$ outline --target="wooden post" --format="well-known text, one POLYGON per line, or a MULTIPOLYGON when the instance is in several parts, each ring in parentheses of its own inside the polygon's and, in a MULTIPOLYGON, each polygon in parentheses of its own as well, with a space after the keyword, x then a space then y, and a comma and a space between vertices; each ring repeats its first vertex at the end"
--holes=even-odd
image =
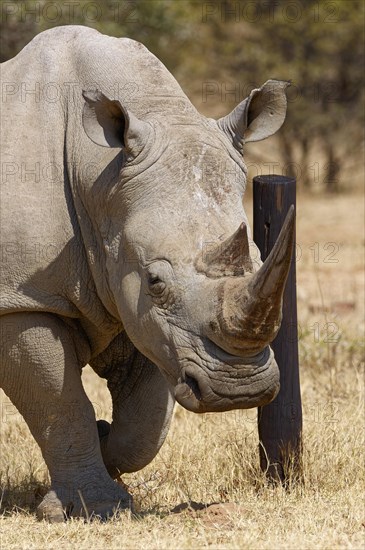
MULTIPOLYGON (((275 339, 271 345, 280 371, 280 392, 272 403, 258 409, 258 421, 260 465, 270 480, 281 481, 286 487, 291 479, 300 479, 302 470, 301 449, 302 413, 299 374, 296 286, 296 260, 294 251, 283 299, 283 315, 281 327, 275 339)), ((264 175, 253 178, 254 228, 254 239, 261 253, 261 257, 263 261, 267 258, 279 234, 289 208, 292 204, 296 207, 296 178, 274 175, 264 175)))

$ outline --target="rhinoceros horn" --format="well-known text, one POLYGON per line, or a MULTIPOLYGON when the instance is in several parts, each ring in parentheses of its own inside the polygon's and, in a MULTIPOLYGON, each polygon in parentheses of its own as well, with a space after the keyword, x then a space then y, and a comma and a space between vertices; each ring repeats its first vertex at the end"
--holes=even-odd
POLYGON ((282 313, 282 299, 291 263, 295 233, 295 219, 294 206, 291 206, 278 238, 269 256, 257 272, 252 275, 234 277, 230 277, 222 281, 220 292, 218 317, 217 322, 212 325, 213 329, 212 340, 228 352, 237 355, 254 355, 273 340, 280 326, 282 313))
POLYGON ((247 228, 246 223, 242 222, 236 232, 230 237, 222 243, 211 246, 205 247, 203 259, 197 266, 199 271, 203 272, 209 277, 236 276, 243 275, 248 272, 252 272, 253 268, 249 252, 249 244, 247 234, 247 228))

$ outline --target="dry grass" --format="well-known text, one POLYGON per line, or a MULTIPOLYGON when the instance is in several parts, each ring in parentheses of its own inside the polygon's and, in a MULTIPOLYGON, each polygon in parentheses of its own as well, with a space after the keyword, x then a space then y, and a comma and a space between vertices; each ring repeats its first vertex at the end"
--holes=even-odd
MULTIPOLYGON (((47 474, 40 454, 26 426, 7 398, 3 396, 1 431, 1 485, 4 491, 1 517, 1 548, 92 548, 250 548, 254 549, 275 548, 363 548, 365 543, 364 484, 364 364, 359 340, 363 333, 362 225, 361 196, 298 198, 298 240, 303 252, 298 264, 298 302, 301 333, 300 346, 304 431, 304 485, 292 487, 290 491, 267 486, 258 466, 256 411, 233 411, 225 414, 196 416, 178 407, 168 439, 158 457, 144 470, 124 478, 133 493, 141 517, 134 519, 127 514, 104 524, 97 521, 91 524, 76 520, 58 526, 35 521, 34 509, 42 489, 47 482, 47 474), (194 510, 194 505, 178 513, 170 513, 174 507, 185 502, 209 504, 216 502, 224 504, 205 510, 194 510), (334 256, 327 257, 335 249, 324 246, 332 242, 340 246, 334 256), (325 260, 332 258, 340 261, 332 263, 325 260)), ((99 417, 110 418, 110 399, 102 382, 88 369, 84 372, 85 385, 99 417)))

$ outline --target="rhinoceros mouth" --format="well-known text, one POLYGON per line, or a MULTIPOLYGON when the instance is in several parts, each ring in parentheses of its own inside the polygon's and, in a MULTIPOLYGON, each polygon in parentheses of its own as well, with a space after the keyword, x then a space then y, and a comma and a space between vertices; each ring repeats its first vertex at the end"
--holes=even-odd
POLYGON ((260 361, 252 363, 236 356, 231 356, 222 350, 221 365, 229 366, 235 368, 233 373, 228 371, 225 377, 221 380, 218 376, 213 377, 194 362, 183 368, 181 375, 175 389, 175 398, 179 404, 188 410, 196 413, 219 412, 242 408, 251 408, 266 405, 276 397, 279 389, 279 378, 278 369, 271 350, 268 348, 259 354, 260 361), (239 366, 246 372, 247 376, 240 374, 239 366), (258 374, 253 374, 257 370, 258 374))
POLYGON ((178 402, 183 406, 189 410, 194 411, 197 407, 198 402, 202 404, 198 406, 199 409, 204 404, 201 387, 202 383, 200 379, 200 386, 197 377, 192 374, 189 374, 185 371, 182 375, 178 383, 175 388, 175 397, 178 402))
POLYGON ((198 383, 196 379, 189 375, 186 375, 185 379, 185 383, 198 401, 202 401, 202 396, 200 388, 198 383))

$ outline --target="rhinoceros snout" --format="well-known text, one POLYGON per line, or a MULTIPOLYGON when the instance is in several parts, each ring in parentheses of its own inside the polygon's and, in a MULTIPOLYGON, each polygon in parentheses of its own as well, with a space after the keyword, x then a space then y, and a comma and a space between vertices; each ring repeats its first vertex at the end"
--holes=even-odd
POLYGON ((218 361, 216 356, 208 368, 198 367, 196 363, 184 369, 174 392, 176 401, 189 411, 199 413, 228 411, 233 409, 250 408, 266 405, 275 398, 280 388, 279 379, 279 371, 271 349, 267 347, 257 358, 256 363, 236 356, 229 356, 224 352, 225 361, 218 361))

